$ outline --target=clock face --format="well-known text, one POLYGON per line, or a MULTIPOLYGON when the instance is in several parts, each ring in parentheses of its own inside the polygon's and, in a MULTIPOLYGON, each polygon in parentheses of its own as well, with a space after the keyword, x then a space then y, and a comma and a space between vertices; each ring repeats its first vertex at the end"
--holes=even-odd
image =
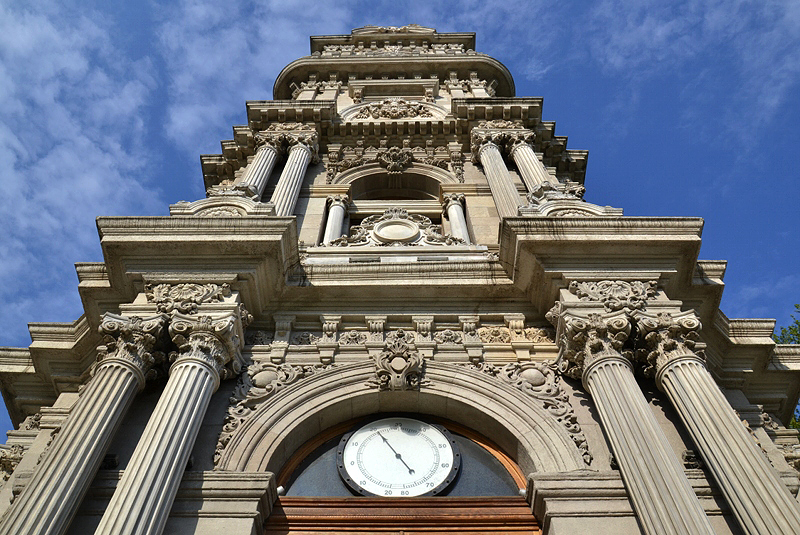
POLYGON ((337 450, 339 472, 346 484, 361 495, 402 497, 434 495, 445 489, 454 479, 460 466, 460 455, 454 440, 444 428, 415 419, 400 417, 395 417, 374 421, 343 437, 337 450))

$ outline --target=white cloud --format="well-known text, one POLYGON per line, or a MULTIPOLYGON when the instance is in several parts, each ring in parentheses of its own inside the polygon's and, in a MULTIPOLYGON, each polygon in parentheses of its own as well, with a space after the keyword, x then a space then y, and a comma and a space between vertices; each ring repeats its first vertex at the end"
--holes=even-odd
POLYGON ((144 128, 140 116, 155 85, 149 60, 132 61, 119 53, 101 16, 52 3, 39 5, 36 10, 18 6, 0 5, 0 151, 2 191, 0 206, 4 227, 1 239, 0 277, 4 282, 0 320, 6 327, 1 344, 26 345, 25 321, 72 321, 81 314, 72 264, 77 261, 101 259, 94 220, 97 215, 162 211, 156 191, 139 181, 147 160, 142 143, 144 128))

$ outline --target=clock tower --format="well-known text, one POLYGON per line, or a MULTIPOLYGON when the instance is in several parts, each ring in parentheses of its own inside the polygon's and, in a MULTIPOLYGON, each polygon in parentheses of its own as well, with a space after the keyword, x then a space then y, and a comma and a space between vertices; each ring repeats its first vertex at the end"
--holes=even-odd
POLYGON ((206 198, 175 203, 165 217, 99 217, 98 228, 105 262, 77 264, 84 315, 72 324, 35 324, 30 349, 0 348, 0 386, 18 428, 0 448, 0 533, 46 535, 341 533, 502 533, 729 534, 797 534, 800 528, 797 431, 785 428, 799 397, 797 349, 771 343, 772 321, 728 319, 718 308, 726 263, 698 259, 702 219, 624 216, 621 208, 593 204, 585 186, 588 151, 571 148, 543 113, 543 98, 516 96, 513 76, 499 60, 476 51, 475 33, 444 33, 414 24, 401 27, 365 26, 345 35, 312 36, 310 54, 288 64, 276 78, 272 99, 246 102, 246 124, 235 126, 220 154, 200 156, 206 198))

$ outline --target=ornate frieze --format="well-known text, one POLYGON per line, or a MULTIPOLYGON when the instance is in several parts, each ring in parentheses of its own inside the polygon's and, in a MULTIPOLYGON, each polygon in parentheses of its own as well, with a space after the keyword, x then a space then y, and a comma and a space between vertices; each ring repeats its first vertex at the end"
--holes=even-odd
POLYGON ((269 345, 273 342, 274 338, 274 333, 268 331, 262 330, 255 330, 253 331, 248 331, 245 336, 245 341, 246 345, 269 345))
POLYGON ((511 337, 510 330, 506 327, 480 327, 477 331, 481 341, 485 343, 511 343, 511 337))
POLYGON ((374 378, 367 383, 370 386, 376 387, 381 390, 416 390, 429 383, 423 379, 424 373, 424 360, 417 351, 413 351, 405 339, 405 334, 399 335, 403 331, 397 331, 398 335, 393 342, 388 341, 383 351, 373 358, 376 370, 374 378))
POLYGON ((657 292, 657 281, 617 281, 606 280, 602 281, 572 281, 568 288, 571 293, 575 295, 583 302, 600 302, 607 311, 615 311, 625 309, 630 310, 642 310, 646 308, 647 302, 656 298, 657 292))
POLYGON ((623 311, 607 314, 589 313, 584 316, 577 316, 564 309, 563 305, 559 302, 546 314, 547 320, 557 326, 561 337, 558 341, 561 352, 557 363, 561 372, 571 378, 580 379, 585 368, 602 357, 621 357, 630 358, 630 352, 621 350, 631 331, 631 323, 623 311))
MULTIPOLYGON (((329 146, 326 167, 326 182, 329 184, 334 182, 337 175, 345 171, 371 163, 376 163, 387 170, 388 174, 399 174, 403 172, 414 162, 431 165, 448 171, 447 149, 443 147, 438 148, 417 146, 411 147, 409 141, 405 140, 402 146, 388 147, 386 141, 382 140, 379 146, 370 146, 365 148, 363 141, 359 140, 354 147, 329 146)), ((461 171, 463 176, 463 162, 461 162, 461 171)), ((454 157, 452 152, 450 158, 454 157)))
POLYGON ((652 314, 644 312, 638 312, 634 316, 637 321, 638 334, 636 339, 637 351, 637 358, 645 364, 644 372, 646 376, 652 377, 664 366, 670 362, 683 357, 692 357, 703 358, 703 351, 694 351, 700 338, 699 332, 702 327, 701 323, 693 311, 671 313, 663 312, 652 314))
POLYGON ((351 227, 349 236, 344 236, 332 241, 327 245, 344 247, 361 246, 415 246, 438 245, 464 245, 464 240, 442 233, 441 225, 434 225, 430 219, 418 214, 409 214, 404 208, 394 207, 386 210, 382 215, 376 215, 367 217, 358 225, 351 227))
POLYGON ((434 116, 426 105, 417 101, 411 101, 400 98, 389 98, 378 102, 366 104, 355 116, 353 120, 370 119, 387 119, 392 120, 414 118, 429 118, 434 116))
POLYGON ((351 330, 341 334, 339 338, 339 345, 362 345, 366 343, 367 339, 367 334, 356 330, 351 330))
POLYGON ((449 329, 445 329, 445 330, 437 332, 433 335, 434 341, 438 344, 447 344, 445 345, 461 344, 463 340, 462 334, 460 332, 449 329))
POLYGON ((538 401, 555 419, 563 425, 580 451, 587 466, 592 460, 588 445, 569 400, 569 395, 560 388, 560 380, 556 372, 555 364, 548 362, 528 363, 511 363, 501 367, 487 363, 475 364, 466 364, 469 368, 479 370, 516 388, 538 401))
POLYGON ((103 362, 111 359, 124 361, 132 365, 146 375, 154 364, 164 356, 154 350, 156 345, 159 341, 167 320, 166 316, 160 314, 155 316, 144 318, 136 316, 126 317, 107 312, 102 316, 102 320, 98 329, 102 337, 102 345, 98 347, 97 365, 102 365, 103 362))
POLYGON ((302 332, 294 335, 291 340, 291 344, 296 345, 312 345, 316 343, 320 338, 314 334, 309 332, 302 332))
POLYGON ((225 298, 231 296, 231 290, 229 284, 202 284, 190 283, 153 285, 149 283, 145 287, 145 293, 148 303, 156 303, 156 308, 159 312, 168 313, 175 311, 185 314, 195 314, 200 304, 215 302, 223 302, 225 298))

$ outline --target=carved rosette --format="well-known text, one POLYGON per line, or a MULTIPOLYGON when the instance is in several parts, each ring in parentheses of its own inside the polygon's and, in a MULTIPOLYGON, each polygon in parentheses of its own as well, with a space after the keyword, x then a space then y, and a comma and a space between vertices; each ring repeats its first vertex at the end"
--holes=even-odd
POLYGON ((433 336, 434 341, 438 344, 452 345, 457 344, 461 344, 463 340, 462 334, 460 332, 449 329, 444 329, 446 330, 436 332, 433 336))
POLYGON ((258 406, 276 393, 299 380, 336 366, 334 364, 322 365, 296 365, 282 364, 278 365, 265 362, 250 365, 240 376, 237 384, 229 401, 229 405, 222 429, 216 446, 213 460, 215 469, 221 459, 224 451, 234 433, 255 411, 258 406))
POLYGON ((175 311, 185 314, 196 314, 199 305, 212 302, 221 302, 232 293, 229 285, 185 283, 179 284, 163 284, 153 285, 148 283, 145 288, 145 294, 148 302, 155 303, 158 312, 169 313, 175 311))
POLYGON ((537 400, 567 431, 575 444, 581 452, 585 464, 589 465, 592 459, 587 442, 569 400, 569 395, 561 389, 560 379, 556 373, 556 365, 551 362, 542 362, 538 363, 528 362, 526 363, 511 363, 501 367, 486 363, 465 365, 470 368, 478 370, 501 380, 537 400))
POLYGON ((638 360, 645 364, 644 373, 646 377, 653 377, 667 364, 683 357, 703 358, 702 352, 694 350, 700 338, 699 332, 702 327, 701 323, 692 310, 678 313, 661 312, 654 314, 640 312, 633 315, 637 321, 638 332, 636 342, 637 350, 636 355, 638 360))
POLYGON ((605 280, 597 282, 592 281, 586 282, 572 281, 569 285, 569 291, 578 297, 581 301, 602 303, 603 307, 608 311, 615 311, 624 309, 633 310, 645 310, 648 301, 655 299, 657 292, 657 281, 634 281, 630 282, 605 280))
POLYGON ((423 379, 424 369, 424 360, 417 351, 412 350, 408 344, 401 338, 392 343, 388 343, 380 355, 373 357, 376 369, 374 378, 366 384, 384 390, 396 391, 403 390, 416 390, 429 383, 423 379))
POLYGON ((367 336, 365 333, 355 330, 351 330, 341 334, 339 338, 339 345, 361 345, 365 344, 367 340, 367 336))
POLYGON ((510 330, 506 327, 482 327, 476 330, 481 341, 485 343, 511 343, 511 337, 510 330))
POLYGON ((201 362, 217 372, 221 380, 237 375, 241 370, 244 361, 241 352, 241 341, 238 332, 246 326, 252 318, 241 306, 239 313, 230 313, 222 317, 200 316, 191 316, 175 313, 169 327, 169 334, 179 350, 170 355, 170 362, 192 360, 201 362))
POLYGON ((631 331, 631 323, 623 311, 609 314, 589 313, 584 316, 579 316, 564 309, 562 302, 557 304, 546 314, 547 320, 556 325, 559 335, 560 356, 557 362, 559 371, 570 378, 580 379, 585 369, 603 357, 631 358, 630 352, 621 350, 631 331))
POLYGON ((153 366, 163 355, 154 351, 155 346, 161 337, 167 318, 162 314, 145 318, 134 316, 128 317, 106 312, 103 316, 98 330, 102 336, 102 345, 98 347, 97 363, 102 366, 103 362, 112 360, 123 361, 132 366, 143 374, 147 374, 153 366))

